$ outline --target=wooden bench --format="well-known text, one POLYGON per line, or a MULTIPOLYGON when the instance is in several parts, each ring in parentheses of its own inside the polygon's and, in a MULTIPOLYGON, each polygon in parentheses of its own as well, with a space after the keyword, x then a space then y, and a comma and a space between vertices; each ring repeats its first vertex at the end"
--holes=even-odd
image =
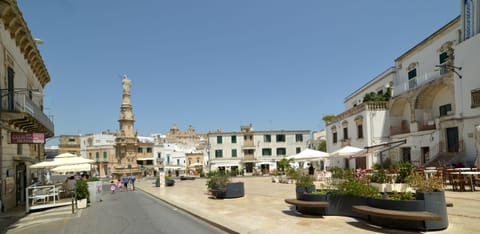
POLYGON ((425 221, 442 221, 442 216, 430 212, 424 211, 407 211, 393 210, 377 208, 369 206, 361 205, 356 206, 352 206, 352 210, 359 213, 366 214, 369 216, 368 218, 370 219, 370 216, 374 216, 383 218, 394 219, 404 220, 425 221))
POLYGON ((308 201, 293 199, 285 199, 285 202, 289 204, 294 205, 298 207, 311 207, 320 208, 324 208, 328 207, 328 201, 308 201))

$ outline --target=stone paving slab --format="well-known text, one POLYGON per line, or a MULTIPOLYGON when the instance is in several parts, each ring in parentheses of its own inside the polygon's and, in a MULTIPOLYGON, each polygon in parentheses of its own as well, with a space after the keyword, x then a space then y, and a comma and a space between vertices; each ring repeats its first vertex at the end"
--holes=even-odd
MULTIPOLYGON (((245 197, 232 199, 212 199, 207 192, 206 179, 201 178, 193 180, 177 180, 174 187, 155 187, 154 179, 142 179, 137 181, 135 187, 177 207, 216 224, 238 233, 313 233, 325 232, 330 233, 419 233, 409 231, 388 229, 370 225, 364 220, 341 216, 326 216, 322 217, 302 215, 295 212, 294 207, 285 203, 284 198, 295 198, 295 184, 287 184, 271 183, 271 177, 236 177, 232 180, 245 182, 245 197)), ((449 221, 449 228, 435 233, 480 233, 480 192, 454 192, 446 191, 447 202, 453 203, 453 207, 448 207, 449 221)))

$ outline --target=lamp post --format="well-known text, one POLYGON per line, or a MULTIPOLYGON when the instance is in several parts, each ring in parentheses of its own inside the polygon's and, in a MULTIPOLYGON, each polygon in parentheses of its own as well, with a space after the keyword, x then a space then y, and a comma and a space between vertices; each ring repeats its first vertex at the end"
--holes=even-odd
POLYGON ((437 67, 441 69, 440 71, 443 72, 451 71, 455 73, 459 78, 460 79, 462 79, 462 75, 459 74, 457 70, 462 70, 462 67, 455 66, 447 64, 440 64, 442 65, 438 65, 434 66, 437 67))

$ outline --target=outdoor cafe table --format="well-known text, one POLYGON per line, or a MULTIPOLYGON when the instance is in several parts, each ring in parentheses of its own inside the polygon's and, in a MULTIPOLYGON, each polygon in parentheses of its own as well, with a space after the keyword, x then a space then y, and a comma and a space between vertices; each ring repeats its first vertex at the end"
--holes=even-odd
POLYGON ((433 177, 434 174, 438 172, 437 171, 436 169, 426 169, 428 170, 424 170, 425 175, 427 179, 433 177))
POLYGON ((463 171, 461 172, 460 173, 460 174, 469 176, 471 189, 473 191, 475 191, 475 185, 473 181, 473 176, 476 175, 480 175, 480 171, 463 171))

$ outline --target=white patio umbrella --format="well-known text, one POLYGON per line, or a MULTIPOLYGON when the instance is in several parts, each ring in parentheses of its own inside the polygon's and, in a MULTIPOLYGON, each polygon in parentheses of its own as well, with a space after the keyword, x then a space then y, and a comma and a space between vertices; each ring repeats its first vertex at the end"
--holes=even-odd
POLYGON ((78 164, 74 165, 69 165, 59 166, 52 169, 51 170, 51 171, 58 172, 75 172, 86 171, 90 171, 91 169, 91 164, 78 164))
POLYGON ((349 146, 346 146, 342 148, 330 153, 330 156, 335 157, 350 157, 350 156, 355 154, 365 149, 361 148, 349 146))
POLYGON ((96 162, 94 160, 83 158, 70 153, 66 153, 58 155, 52 160, 45 161, 35 164, 31 165, 30 168, 44 168, 61 166, 68 165, 85 164, 92 163, 96 162))
POLYGON ((295 161, 299 161, 310 160, 310 161, 314 160, 318 160, 327 158, 331 155, 330 154, 322 151, 319 151, 310 149, 306 149, 301 152, 297 154, 290 156, 286 157, 286 159, 291 159, 295 161))

